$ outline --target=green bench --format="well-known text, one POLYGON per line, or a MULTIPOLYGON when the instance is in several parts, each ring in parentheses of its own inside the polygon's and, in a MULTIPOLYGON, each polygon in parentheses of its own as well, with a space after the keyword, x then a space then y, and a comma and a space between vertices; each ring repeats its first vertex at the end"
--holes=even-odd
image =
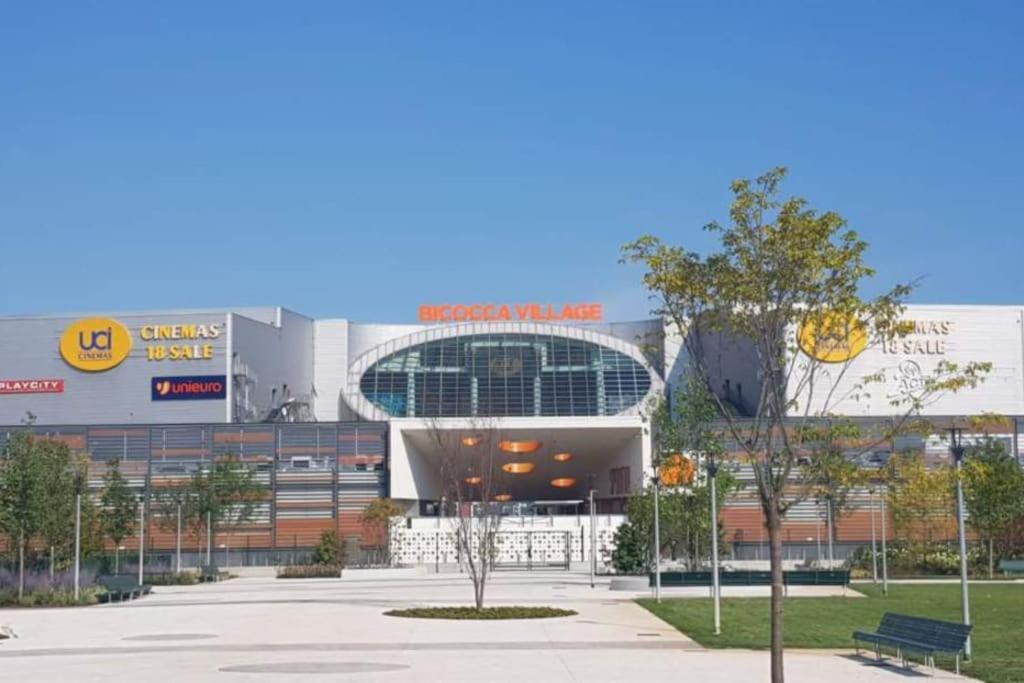
POLYGON ((212 564, 201 566, 200 571, 199 578, 201 582, 217 582, 221 580, 221 575, 217 565, 212 564))
POLYGON ((139 583, 134 577, 126 575, 107 575, 97 577, 97 583, 104 588, 105 592, 103 600, 107 602, 119 602, 126 599, 130 600, 148 594, 151 590, 151 586, 139 583))
MULTIPOLYGON (((785 586, 827 585, 834 586, 848 586, 851 573, 847 570, 792 570, 783 572, 783 581, 785 586)), ((733 570, 719 572, 719 581, 721 586, 762 586, 771 584, 771 572, 758 570, 733 570)), ((662 587, 683 586, 697 586, 706 587, 712 585, 712 571, 692 571, 678 572, 661 572, 661 583, 662 587)), ((649 585, 654 585, 654 573, 649 576, 649 585)))
POLYGON ((1024 573, 1024 559, 1014 559, 1010 560, 1004 559, 999 561, 999 569, 1004 574, 1011 574, 1024 573))
POLYGON ((957 675, 960 670, 960 660, 972 627, 964 624, 892 613, 885 613, 879 626, 875 631, 856 630, 853 634, 857 654, 860 655, 861 643, 871 643, 878 660, 882 660, 881 648, 886 647, 894 650, 904 666, 908 666, 907 653, 912 652, 923 656, 926 665, 930 665, 934 674, 935 667, 934 658, 936 652, 955 655, 957 675))

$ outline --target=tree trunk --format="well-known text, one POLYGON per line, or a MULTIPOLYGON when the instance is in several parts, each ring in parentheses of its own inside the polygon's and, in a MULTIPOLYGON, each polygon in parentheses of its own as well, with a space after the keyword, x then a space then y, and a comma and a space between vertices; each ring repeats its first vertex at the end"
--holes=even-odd
POLYGON ((784 683, 783 648, 783 626, 784 592, 782 550, 781 515, 773 506, 767 513, 767 530, 769 538, 771 577, 770 619, 771 631, 771 683, 784 683))
POLYGON ((54 547, 51 543, 49 550, 50 550, 49 567, 49 576, 51 587, 54 579, 54 573, 55 551, 54 547))
POLYGON ((19 540, 19 579, 18 596, 20 601, 24 595, 24 569, 25 539, 24 530, 21 530, 19 540))
POLYGON ((991 536, 988 540, 988 574, 990 580, 994 578, 993 538, 992 540, 991 536))

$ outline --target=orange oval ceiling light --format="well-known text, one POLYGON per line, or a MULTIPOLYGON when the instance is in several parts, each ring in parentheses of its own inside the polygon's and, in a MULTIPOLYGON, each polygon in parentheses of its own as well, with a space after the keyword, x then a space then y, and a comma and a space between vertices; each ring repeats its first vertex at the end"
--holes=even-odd
POLYGON ((531 462, 510 462, 512 463, 507 463, 502 466, 503 471, 510 474, 527 474, 533 471, 535 467, 535 464, 531 462))
POLYGON ((573 455, 568 452, 561 452, 553 455, 553 459, 557 462, 568 462, 573 459, 573 455))
POLYGON ((539 440, 524 440, 520 441, 508 440, 504 440, 499 443, 499 448, 505 452, 521 454, 534 452, 541 448, 542 444, 539 440))
POLYGON ((558 488, 570 488, 576 484, 576 479, 569 477, 563 477, 551 480, 551 486, 558 488))
POLYGON ((498 502, 509 502, 512 498, 511 494, 504 493, 502 494, 498 494, 494 496, 494 500, 498 502))
POLYGON ((482 442, 482 438, 478 436, 466 436, 461 439, 462 444, 469 447, 477 446, 482 442))
POLYGON ((482 477, 478 476, 470 476, 465 478, 465 482, 470 485, 479 485, 482 481, 482 477))

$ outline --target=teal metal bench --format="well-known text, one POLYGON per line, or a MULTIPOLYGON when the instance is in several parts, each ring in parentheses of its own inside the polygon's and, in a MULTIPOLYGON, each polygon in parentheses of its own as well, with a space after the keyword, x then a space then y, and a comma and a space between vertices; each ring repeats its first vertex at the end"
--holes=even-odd
POLYGON ((217 582, 221 580, 221 575, 217 565, 211 564, 201 566, 199 578, 201 582, 217 582))
POLYGON ((1004 559, 999 561, 999 569, 1004 574, 1009 574, 1024 573, 1024 559, 1012 559, 1010 560, 1004 559))
POLYGON ((143 584, 139 584, 135 578, 125 575, 109 575, 97 577, 97 583, 105 589, 105 602, 122 601, 126 599, 130 600, 147 594, 151 591, 151 586, 143 584))
MULTIPOLYGON (((783 572, 783 582, 785 586, 802 586, 815 585, 848 586, 851 573, 847 570, 793 570, 783 572)), ((721 571, 719 575, 720 586, 762 586, 771 584, 771 572, 755 570, 721 571)), ((712 571, 688 571, 686 572, 661 572, 661 583, 662 587, 683 586, 700 586, 704 587, 712 585, 712 571)), ((649 584, 654 586, 654 573, 649 576, 649 584)))
POLYGON ((859 656, 862 643, 871 643, 878 660, 882 660, 882 648, 887 647, 894 650, 904 666, 908 665, 907 652, 917 653, 924 657, 925 664, 930 666, 933 672, 935 668, 934 657, 936 653, 951 654, 955 656, 957 675, 960 670, 960 660, 972 627, 964 624, 892 613, 885 613, 877 630, 873 631, 854 630, 853 638, 859 656))

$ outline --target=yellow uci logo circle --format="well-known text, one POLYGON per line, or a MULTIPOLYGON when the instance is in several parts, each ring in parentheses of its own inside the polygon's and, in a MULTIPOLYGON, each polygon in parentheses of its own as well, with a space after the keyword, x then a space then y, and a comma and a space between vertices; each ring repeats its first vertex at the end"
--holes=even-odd
POLYGON ((826 363, 840 363, 853 359, 865 350, 868 344, 868 332, 865 325, 855 318, 836 315, 828 315, 823 318, 820 326, 813 321, 806 321, 801 327, 798 334, 799 344, 804 353, 811 357, 826 363))
POLYGON ((131 336, 127 328, 117 320, 105 318, 90 318, 76 321, 64 331, 60 341, 60 354, 68 364, 80 370, 91 372, 106 371, 118 365, 128 356, 132 346, 131 336))

